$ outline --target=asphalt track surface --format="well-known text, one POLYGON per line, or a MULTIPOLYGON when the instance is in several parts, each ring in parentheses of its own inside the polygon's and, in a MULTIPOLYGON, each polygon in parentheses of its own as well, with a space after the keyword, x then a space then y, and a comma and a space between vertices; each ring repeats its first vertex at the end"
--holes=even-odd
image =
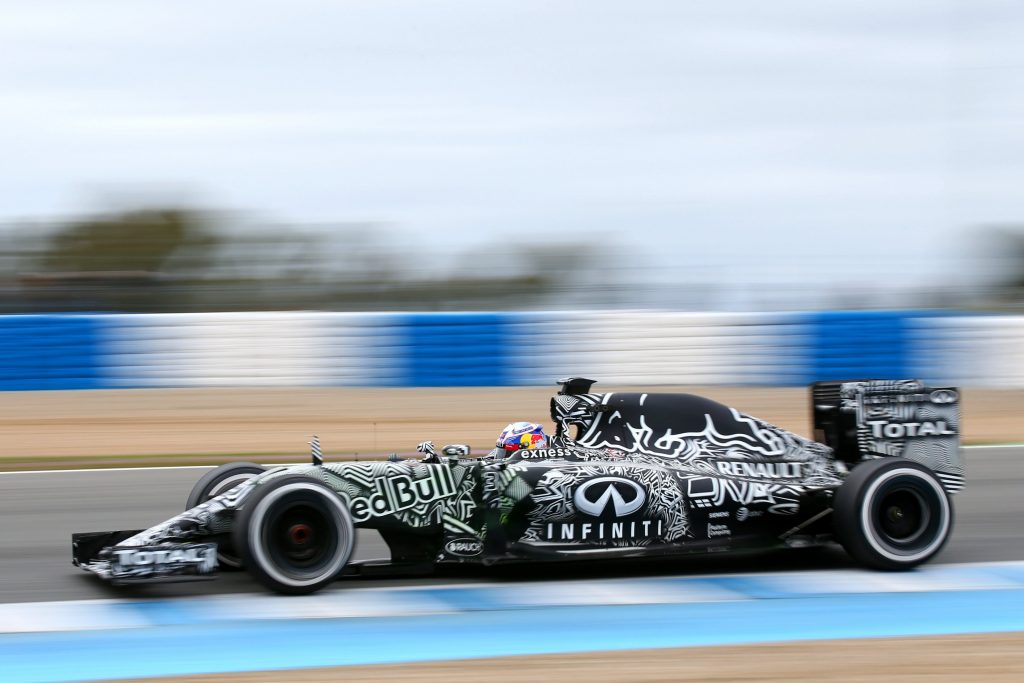
MULTIPOLYGON (((151 526, 181 511, 191 486, 205 470, 201 468, 169 468, 165 469, 107 470, 0 474, 0 603, 138 597, 160 598, 217 593, 255 592, 261 589, 243 573, 223 573, 212 581, 115 588, 70 565, 70 537, 73 532, 141 528, 151 526)), ((954 498, 956 521, 952 538, 934 562, 949 563, 1024 560, 1024 447, 974 447, 965 450, 968 478, 968 487, 954 498)), ((604 577, 667 574, 674 575, 855 567, 839 548, 807 550, 785 550, 757 553, 700 555, 660 562, 568 563, 498 568, 457 568, 426 576, 345 579, 332 588, 341 591, 348 585, 372 586, 405 583, 435 584, 503 580, 511 582, 538 579, 604 577)), ((387 557, 386 547, 374 532, 360 532, 356 558, 387 557)))

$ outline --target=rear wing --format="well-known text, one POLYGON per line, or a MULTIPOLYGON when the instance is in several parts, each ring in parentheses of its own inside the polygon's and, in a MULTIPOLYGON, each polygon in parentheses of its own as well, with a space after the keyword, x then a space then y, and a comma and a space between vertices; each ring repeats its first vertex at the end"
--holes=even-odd
POLYGON ((852 464, 871 457, 901 457, 916 461, 934 470, 951 494, 958 491, 964 486, 964 470, 959 451, 960 439, 960 425, 959 390, 947 387, 928 387, 918 380, 846 380, 816 382, 810 387, 814 439, 833 448, 837 458, 852 464))

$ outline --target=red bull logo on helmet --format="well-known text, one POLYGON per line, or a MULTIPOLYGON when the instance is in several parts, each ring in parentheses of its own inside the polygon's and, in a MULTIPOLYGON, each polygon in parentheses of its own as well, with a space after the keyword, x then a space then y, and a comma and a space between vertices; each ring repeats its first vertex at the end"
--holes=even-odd
POLYGON ((508 425, 499 437, 497 443, 498 447, 511 451, 548 447, 548 441, 541 425, 525 422, 517 422, 508 425))
POLYGON ((525 434, 520 438, 519 449, 531 449, 546 446, 546 440, 543 434, 531 433, 529 434, 525 434))

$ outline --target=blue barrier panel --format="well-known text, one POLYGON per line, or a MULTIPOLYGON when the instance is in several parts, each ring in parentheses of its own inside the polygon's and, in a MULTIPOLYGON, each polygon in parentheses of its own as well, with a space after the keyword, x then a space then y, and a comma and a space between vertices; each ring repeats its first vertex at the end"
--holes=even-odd
POLYGON ((103 385, 99 360, 100 354, 99 332, 102 318, 98 316, 80 315, 0 315, 0 390, 88 389, 99 388, 103 385))
POLYGON ((515 381, 511 376, 513 315, 496 313, 425 313, 404 315, 396 318, 400 331, 399 338, 402 349, 401 364, 398 382, 400 386, 422 387, 433 386, 505 386, 515 381))
POLYGON ((908 322, 914 312, 900 311, 839 311, 808 314, 807 320, 810 336, 805 365, 805 384, 822 380, 851 379, 905 379, 910 377, 911 328, 908 322))
POLYGON ((420 387, 546 385, 555 377, 578 371, 607 383, 676 384, 802 385, 822 379, 949 377, 972 383, 998 382, 1002 386, 1022 386, 1018 349, 1024 322, 971 316, 961 325, 933 325, 935 319, 956 314, 938 311, 854 311, 795 314, 708 315, 643 312, 531 313, 314 314, 298 313, 115 315, 0 315, 0 390, 71 389, 176 386, 236 386, 260 384, 420 387))

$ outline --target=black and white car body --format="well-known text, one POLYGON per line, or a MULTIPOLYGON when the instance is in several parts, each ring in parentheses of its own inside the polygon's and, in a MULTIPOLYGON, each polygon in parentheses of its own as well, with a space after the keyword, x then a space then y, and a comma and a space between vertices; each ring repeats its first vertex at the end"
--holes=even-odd
POLYGON ((858 562, 880 569, 908 569, 928 560, 941 550, 953 527, 951 496, 965 484, 959 453, 959 394, 954 388, 929 388, 915 380, 822 382, 810 388, 816 441, 799 436, 706 398, 682 393, 591 393, 592 380, 569 378, 549 406, 557 430, 548 449, 503 452, 474 460, 465 446, 448 446, 437 454, 429 443, 421 444, 422 460, 322 463, 314 446, 314 464, 267 468, 249 463, 232 463, 207 473, 193 489, 185 512, 149 530, 74 534, 74 564, 117 583, 209 576, 219 568, 244 568, 271 590, 308 594, 347 573, 358 573, 362 565, 350 561, 357 528, 377 529, 391 550, 391 558, 369 566, 418 567, 449 563, 494 563, 675 555, 722 550, 841 543, 858 562))

